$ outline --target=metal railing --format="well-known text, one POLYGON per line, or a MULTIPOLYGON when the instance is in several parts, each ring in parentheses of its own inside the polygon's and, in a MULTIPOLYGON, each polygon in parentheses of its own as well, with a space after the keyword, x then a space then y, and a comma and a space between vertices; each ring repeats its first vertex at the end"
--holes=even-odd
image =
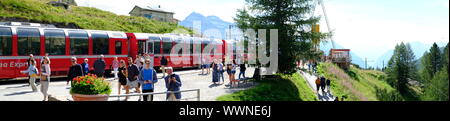
POLYGON ((200 89, 189 89, 191 90, 187 90, 173 91, 159 92, 145 93, 133 94, 129 94, 113 95, 108 96, 111 97, 124 97, 141 96, 148 95, 147 99, 148 98, 151 98, 150 94, 151 95, 165 94, 174 93, 191 92, 195 91, 197 92, 197 96, 196 97, 184 98, 179 100, 184 100, 193 99, 197 98, 197 101, 200 101, 200 89))

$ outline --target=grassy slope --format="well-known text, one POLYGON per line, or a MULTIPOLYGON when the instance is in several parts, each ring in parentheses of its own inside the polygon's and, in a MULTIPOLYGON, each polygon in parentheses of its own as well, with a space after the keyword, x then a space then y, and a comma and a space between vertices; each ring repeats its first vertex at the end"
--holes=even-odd
POLYGON ((54 7, 46 4, 45 0, 44 1, 38 0, 0 0, 0 18, 17 18, 24 19, 32 21, 37 21, 43 23, 60 23, 67 24, 71 23, 76 25, 83 29, 104 30, 109 30, 129 32, 157 33, 170 33, 174 31, 178 33, 187 33, 192 32, 184 27, 179 26, 175 24, 151 20, 141 17, 137 17, 117 15, 113 13, 100 10, 95 8, 83 7, 79 7, 73 6, 68 10, 58 7, 54 7))
POLYGON ((271 79, 265 79, 259 82, 260 84, 252 89, 245 90, 222 96, 217 98, 217 100, 222 101, 316 101, 318 100, 315 95, 311 88, 309 88, 305 80, 298 74, 291 75, 279 75, 279 77, 271 79))
POLYGON ((341 97, 345 95, 345 96, 349 97, 345 100, 356 101, 364 100, 373 101, 378 101, 376 94, 376 88, 385 89, 389 91, 395 90, 386 82, 386 75, 382 72, 370 70, 362 70, 352 67, 346 72, 335 65, 330 63, 322 63, 319 67, 319 73, 323 74, 326 78, 330 78, 332 81, 331 87, 333 92, 335 96, 341 97))

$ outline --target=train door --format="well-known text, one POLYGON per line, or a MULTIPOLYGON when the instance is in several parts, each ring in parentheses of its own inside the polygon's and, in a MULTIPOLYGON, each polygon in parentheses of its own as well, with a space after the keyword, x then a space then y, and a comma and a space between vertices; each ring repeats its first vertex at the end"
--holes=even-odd
POLYGON ((151 65, 149 66, 154 67, 154 64, 155 60, 154 62, 155 58, 154 60, 155 55, 154 50, 154 43, 156 42, 150 39, 148 39, 145 43, 144 52, 149 54, 150 56, 151 61, 151 65))

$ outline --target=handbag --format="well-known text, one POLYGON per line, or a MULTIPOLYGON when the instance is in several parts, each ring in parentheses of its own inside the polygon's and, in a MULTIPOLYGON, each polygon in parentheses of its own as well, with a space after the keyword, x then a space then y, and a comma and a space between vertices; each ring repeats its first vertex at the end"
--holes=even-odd
POLYGON ((32 77, 34 78, 39 76, 37 74, 33 74, 29 76, 32 77))
POLYGON ((47 81, 47 76, 43 75, 41 75, 41 79, 39 80, 43 81, 47 81))

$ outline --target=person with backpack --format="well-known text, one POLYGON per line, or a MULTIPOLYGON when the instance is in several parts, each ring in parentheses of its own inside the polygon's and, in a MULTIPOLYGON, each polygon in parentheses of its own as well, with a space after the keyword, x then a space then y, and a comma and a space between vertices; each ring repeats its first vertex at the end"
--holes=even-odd
MULTIPOLYGON (((34 61, 36 61, 33 54, 30 54, 28 60, 27 58, 27 62, 28 68, 31 64, 33 60, 34 61)), ((28 80, 32 79, 30 78, 32 77, 28 76, 28 80)), ((31 86, 30 83, 29 86, 31 86)), ((36 64, 35 66, 37 67, 36 64)), ((35 63, 36 63, 37 62, 35 62, 35 63)))
POLYGON ((29 78, 30 76, 29 80, 29 83, 31 87, 33 92, 37 92, 37 88, 35 83, 36 79, 36 78, 39 73, 38 69, 36 67, 36 61, 31 60, 29 63, 30 63, 29 68, 28 66, 27 70, 20 71, 22 72, 20 73, 28 74, 29 78))
POLYGON ((322 92, 322 94, 325 94, 326 80, 327 79, 323 76, 321 76, 320 79, 320 84, 322 92))
POLYGON ((318 76, 316 80, 315 79, 316 89, 317 93, 319 93, 320 85, 321 85, 320 78, 318 76))
MULTIPOLYGON (((154 83, 157 83, 158 81, 156 71, 149 66, 151 66, 150 63, 151 62, 150 59, 146 59, 145 61, 145 65, 143 69, 141 71, 139 77, 140 82, 141 80, 142 88, 142 92, 145 93, 154 92, 154 83)), ((144 95, 143 97, 144 99, 142 100, 147 101, 149 96, 149 95, 144 95)), ((150 101, 153 101, 153 95, 150 95, 150 101)))

